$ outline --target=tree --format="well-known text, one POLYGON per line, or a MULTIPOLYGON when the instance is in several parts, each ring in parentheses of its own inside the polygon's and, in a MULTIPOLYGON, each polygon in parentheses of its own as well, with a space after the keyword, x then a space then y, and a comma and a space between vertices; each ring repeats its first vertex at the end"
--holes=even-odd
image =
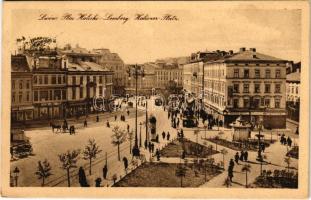
POLYGON ((114 134, 110 137, 112 137, 112 144, 116 146, 117 146, 118 150, 118 159, 120 162, 120 146, 126 139, 126 134, 125 130, 122 130, 118 127, 120 126, 115 126, 113 130, 112 130, 114 134))
POLYGON ((251 170, 251 166, 249 164, 245 164, 242 168, 241 171, 244 172, 245 172, 246 178, 246 184, 245 186, 247 189, 248 185, 248 175, 247 177, 249 171, 250 173, 251 170))
POLYGON ((52 176, 51 169, 52 169, 49 162, 48 162, 46 158, 41 164, 41 161, 38 161, 38 165, 37 170, 35 173, 38 177, 38 179, 42 179, 42 183, 41 186, 44 187, 45 181, 45 179, 49 177, 51 174, 52 176))
POLYGON ((95 139, 90 139, 89 138, 88 143, 85 147, 84 152, 83 150, 84 157, 82 157, 86 160, 89 160, 89 164, 90 166, 89 171, 89 175, 91 175, 92 164, 92 160, 96 158, 97 154, 98 154, 103 151, 101 150, 100 150, 98 145, 96 144, 95 139))
POLYGON ((77 168, 76 164, 78 160, 78 157, 80 153, 80 151, 79 149, 71 151, 69 149, 66 153, 60 154, 58 155, 59 159, 62 164, 61 168, 65 170, 66 170, 67 174, 68 187, 70 187, 70 169, 75 168, 77 168))
POLYGON ((187 171, 186 167, 181 164, 180 163, 177 167, 175 174, 176 176, 180 178, 180 186, 183 187, 183 177, 187 176, 186 175, 186 171, 187 171))
POLYGON ((225 170, 225 155, 229 152, 227 150, 223 148, 223 149, 220 150, 220 152, 223 156, 223 167, 225 170))
POLYGON ((291 158, 290 157, 286 157, 285 156, 284 161, 287 165, 288 170, 289 172, 291 162, 291 158))
POLYGON ((128 133, 128 139, 130 143, 130 155, 132 152, 132 142, 134 138, 134 134, 133 130, 129 131, 128 131, 127 135, 128 133))

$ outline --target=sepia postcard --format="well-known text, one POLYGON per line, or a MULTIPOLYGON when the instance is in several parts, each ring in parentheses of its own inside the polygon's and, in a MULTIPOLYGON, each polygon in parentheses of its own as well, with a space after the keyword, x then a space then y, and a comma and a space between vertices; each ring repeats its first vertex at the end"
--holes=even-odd
POLYGON ((309 185, 309 73, 309 5, 307 1, 132 1, 86 2, 82 1, 26 2, 3 2, 2 84, 1 177, 1 194, 7 197, 45 197, 168 198, 307 198, 309 185))

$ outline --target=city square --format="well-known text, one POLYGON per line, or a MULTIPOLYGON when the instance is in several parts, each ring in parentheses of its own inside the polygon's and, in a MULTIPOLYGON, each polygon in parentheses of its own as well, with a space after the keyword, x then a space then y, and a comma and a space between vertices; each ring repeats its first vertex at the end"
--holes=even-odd
MULTIPOLYGON (((299 171, 304 154, 306 132, 301 121, 305 110, 300 108, 304 89, 301 83, 303 66, 299 41, 301 24, 297 22, 301 14, 298 10, 272 12, 232 10, 220 13, 214 10, 207 14, 191 10, 186 21, 177 14, 161 13, 157 15, 134 13, 132 17, 126 14, 114 15, 85 15, 77 13, 63 15, 58 13, 42 15, 31 28, 22 24, 24 14, 18 11, 12 17, 16 22, 13 28, 14 43, 10 56, 10 118, 9 144, 10 187, 64 187, 138 188, 242 188, 249 191, 253 188, 272 188, 299 189, 303 172, 299 171), (78 20, 90 20, 83 30, 69 23, 82 23, 78 20), (265 23, 256 19, 263 17, 273 27, 270 35, 265 23), (41 32, 48 18, 52 18, 47 34, 41 32), (243 34, 231 34, 231 23, 243 34), (248 31, 239 25, 244 23, 251 25, 248 31), (185 32, 176 33, 183 24, 185 32), (165 22, 167 29, 158 28, 165 22), (113 19, 113 25, 104 20, 113 19), (193 25, 194 20, 202 25, 193 25), (149 28, 142 29, 142 23, 149 28), (33 28, 36 33, 28 33, 33 28), (287 45, 293 49, 282 48, 287 45), (284 18, 286 22, 278 23, 284 18), (124 24, 119 23, 125 18, 124 24), (254 33, 261 34, 258 38, 254 33)), ((37 14, 30 12, 31 17, 37 14)))

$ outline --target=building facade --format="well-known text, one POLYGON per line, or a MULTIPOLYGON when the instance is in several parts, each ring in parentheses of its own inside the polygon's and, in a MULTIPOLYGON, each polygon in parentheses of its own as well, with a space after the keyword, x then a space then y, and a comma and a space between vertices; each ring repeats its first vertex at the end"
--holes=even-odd
MULTIPOLYGON (((135 78, 135 77, 127 75, 127 82, 125 90, 126 90, 126 94, 133 95, 135 95, 136 89, 136 81, 137 81, 137 93, 140 95, 152 95, 152 94, 156 89, 156 84, 155 67, 154 65, 149 63, 144 63, 146 64, 138 65, 137 67, 138 71, 144 71, 144 76, 141 75, 137 76, 137 80, 135 78)), ((130 65, 126 66, 129 68, 132 66, 130 65)))
POLYGON ((257 53, 255 48, 248 49, 242 48, 236 53, 232 52, 215 61, 209 61, 204 64, 205 76, 205 105, 210 113, 217 119, 223 121, 226 126, 240 116, 245 120, 249 120, 255 125, 262 123, 265 128, 286 128, 286 114, 285 110, 286 100, 286 90, 285 86, 286 78, 286 65, 288 61, 257 53))
POLYGON ((300 75, 301 77, 300 69, 299 69, 294 72, 287 75, 286 78, 286 103, 287 117, 292 120, 299 122, 300 104, 300 75))
POLYGON ((183 87, 186 92, 192 94, 196 97, 203 99, 202 94, 203 94, 203 90, 204 70, 204 63, 210 61, 216 60, 220 58, 228 52, 218 50, 216 51, 211 52, 205 51, 207 52, 202 52, 192 53, 190 59, 190 63, 186 64, 183 65, 183 87))
POLYGON ((62 58, 55 52, 51 52, 51 54, 42 55, 28 58, 33 61, 31 62, 32 66, 33 84, 33 95, 34 115, 34 119, 47 120, 57 119, 61 118, 65 115, 64 110, 65 103, 67 99, 66 82, 66 72, 64 68, 62 68, 62 58))
POLYGON ((25 122, 33 119, 33 110, 34 110, 32 98, 32 74, 28 64, 27 59, 25 55, 12 55, 11 58, 11 117, 12 123, 25 122))
POLYGON ((109 49, 105 49, 101 48, 102 49, 95 49, 93 50, 94 52, 99 54, 100 56, 98 60, 98 64, 102 65, 104 68, 114 72, 113 79, 113 93, 116 94, 124 94, 126 82, 127 82, 127 78, 126 69, 123 61, 117 53, 111 53, 109 49))
POLYGON ((96 62, 98 58, 98 55, 93 53, 74 51, 67 52, 63 50, 62 55, 63 60, 62 65, 66 72, 66 80, 67 100, 65 104, 64 113, 67 114, 63 117, 78 117, 86 115, 100 111, 99 109, 95 109, 94 105, 94 101, 96 98, 96 104, 104 104, 106 110, 113 91, 113 72, 100 65, 96 62))
POLYGON ((172 81, 175 83, 177 88, 182 88, 183 84, 183 72, 182 67, 177 65, 178 64, 171 64, 169 65, 164 65, 155 67, 156 84, 156 88, 164 90, 163 89, 167 88, 172 81))

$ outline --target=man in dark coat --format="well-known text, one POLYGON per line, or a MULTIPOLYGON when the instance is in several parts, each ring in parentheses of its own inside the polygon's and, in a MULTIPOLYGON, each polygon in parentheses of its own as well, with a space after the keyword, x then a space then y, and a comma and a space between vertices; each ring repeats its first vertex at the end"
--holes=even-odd
POLYGON ((247 161, 248 161, 248 151, 245 151, 244 156, 244 160, 247 161))
POLYGON ((123 157, 124 168, 126 172, 127 171, 128 165, 128 159, 125 157, 123 157))
POLYGON ((87 127, 87 120, 85 119, 84 123, 84 127, 87 127))
POLYGON ((240 159, 239 157, 240 161, 242 161, 244 160, 244 151, 242 150, 240 154, 240 159))
POLYGON ((239 158, 239 154, 240 153, 236 152, 235 157, 235 161, 238 165, 239 158))
POLYGON ((78 174, 79 176, 79 182, 81 187, 88 187, 88 184, 86 178, 85 172, 82 166, 81 168, 80 166, 78 174))
POLYGON ((99 122, 99 116, 97 114, 96 118, 96 122, 99 122))
POLYGON ((146 149, 148 148, 148 143, 147 138, 144 143, 145 150, 146 149))
POLYGON ((106 179, 107 177, 108 169, 106 164, 103 169, 103 178, 106 179))
POLYGON ((168 131, 167 135, 167 139, 169 142, 170 138, 170 133, 168 131))
POLYGON ((160 153, 158 149, 156 149, 157 162, 158 161, 160 161, 160 153))
POLYGON ((163 130, 162 135, 163 141, 165 139, 165 135, 166 135, 164 131, 163 130))

